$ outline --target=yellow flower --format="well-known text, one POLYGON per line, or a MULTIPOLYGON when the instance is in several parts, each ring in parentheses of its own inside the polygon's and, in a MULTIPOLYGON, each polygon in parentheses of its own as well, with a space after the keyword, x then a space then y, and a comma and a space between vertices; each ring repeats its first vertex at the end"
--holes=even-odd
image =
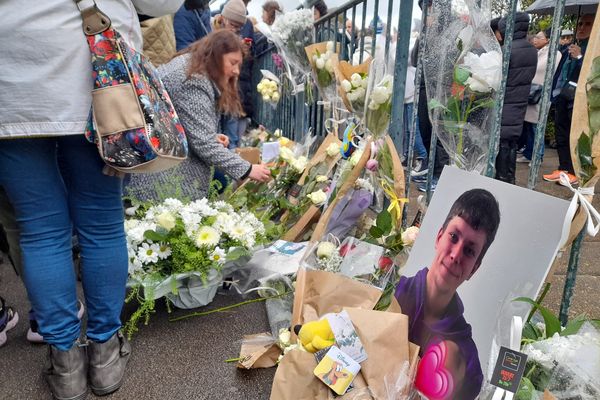
POLYGON ((175 222, 176 222, 175 218, 171 212, 165 211, 156 217, 156 223, 161 227, 169 231, 175 227, 175 222))

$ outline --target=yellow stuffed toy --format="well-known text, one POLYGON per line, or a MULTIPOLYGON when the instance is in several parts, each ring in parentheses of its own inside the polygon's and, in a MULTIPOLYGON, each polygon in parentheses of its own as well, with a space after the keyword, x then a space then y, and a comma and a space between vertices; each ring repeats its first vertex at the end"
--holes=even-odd
POLYGON ((295 325, 294 330, 299 340, 303 346, 308 352, 313 353, 331 346, 335 343, 335 338, 333 332, 327 319, 325 318, 320 320, 308 322, 303 325, 295 325))

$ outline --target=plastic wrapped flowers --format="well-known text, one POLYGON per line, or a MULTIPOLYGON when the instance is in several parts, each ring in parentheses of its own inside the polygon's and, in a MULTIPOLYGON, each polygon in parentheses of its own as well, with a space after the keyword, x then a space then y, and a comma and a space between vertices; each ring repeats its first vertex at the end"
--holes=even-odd
POLYGON ((382 80, 373 87, 369 95, 367 109, 366 113, 367 127, 376 137, 380 137, 387 129, 390 121, 393 90, 393 77, 390 75, 385 75, 382 80))
POLYGON ((366 91, 368 84, 368 79, 366 74, 353 73, 350 80, 345 79, 341 82, 341 86, 345 95, 347 99, 350 103, 353 109, 363 110, 366 95, 366 91))
POLYGON ((269 103, 273 104, 277 104, 280 98, 279 90, 277 82, 274 81, 267 78, 263 78, 257 86, 257 91, 262 97, 263 101, 269 103))
POLYGON ((167 199, 162 203, 151 207, 144 213, 138 213, 138 217, 126 220, 125 228, 129 258, 129 286, 133 288, 129 299, 136 297, 140 305, 125 327, 130 336, 136 329, 137 322, 142 316, 147 320, 154 307, 154 300, 165 296, 179 308, 190 308, 202 306, 211 302, 222 279, 222 271, 225 266, 250 255, 251 249, 262 242, 265 232, 264 225, 251 213, 243 211, 235 212, 230 204, 222 201, 211 202, 206 199, 197 200, 186 205, 175 199, 167 199))
POLYGON ((312 56, 312 61, 316 69, 318 83, 320 87, 326 87, 332 84, 334 77, 334 71, 332 61, 332 57, 334 53, 334 43, 330 41, 326 43, 326 52, 322 53, 317 50, 315 52, 312 56))

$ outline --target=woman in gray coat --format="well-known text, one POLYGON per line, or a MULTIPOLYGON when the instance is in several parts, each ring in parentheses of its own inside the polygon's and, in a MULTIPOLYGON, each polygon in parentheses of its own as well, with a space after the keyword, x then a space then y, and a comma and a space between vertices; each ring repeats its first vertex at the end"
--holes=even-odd
POLYGON ((259 181, 267 181, 270 177, 270 171, 265 165, 259 164, 252 165, 227 148, 228 137, 219 133, 221 114, 242 115, 242 107, 238 93, 238 79, 243 58, 243 46, 239 37, 225 29, 211 33, 181 52, 172 60, 159 68, 159 73, 172 101, 186 132, 190 150, 188 159, 172 170, 153 174, 134 174, 127 189, 130 195, 140 200, 158 199, 158 192, 173 192, 174 186, 180 196, 187 197, 191 200, 206 197, 212 178, 211 167, 218 168, 235 180, 248 178, 259 181), (164 188, 169 185, 171 190, 164 188))

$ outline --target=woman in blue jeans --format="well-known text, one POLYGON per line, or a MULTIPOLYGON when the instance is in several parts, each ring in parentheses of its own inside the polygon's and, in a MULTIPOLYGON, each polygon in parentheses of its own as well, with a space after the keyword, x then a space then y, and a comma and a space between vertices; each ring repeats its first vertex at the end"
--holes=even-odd
MULTIPOLYGON (((39 332, 49 346, 49 364, 43 373, 55 399, 85 399, 89 386, 97 396, 111 393, 120 387, 131 348, 119 331, 121 325, 120 316, 124 299, 128 265, 121 196, 122 179, 103 174, 104 165, 94 144, 87 142, 83 134, 90 109, 92 83, 90 54, 82 28, 82 19, 74 0, 60 0, 50 3, 25 0, 21 2, 0 2, 0 13, 5 21, 0 27, 0 69, 0 183, 14 208, 21 235, 20 242, 23 259, 23 279, 38 322, 39 332), (81 277, 88 317, 85 343, 80 342, 81 324, 78 316, 77 282, 71 255, 71 236, 74 229, 78 237, 81 250, 81 277), (59 155, 62 159, 60 170, 57 161, 59 155)), ((98 7, 111 18, 112 24, 134 48, 142 50, 141 34, 136 12, 156 16, 176 12, 182 0, 153 1, 149 0, 97 0, 98 7)))

